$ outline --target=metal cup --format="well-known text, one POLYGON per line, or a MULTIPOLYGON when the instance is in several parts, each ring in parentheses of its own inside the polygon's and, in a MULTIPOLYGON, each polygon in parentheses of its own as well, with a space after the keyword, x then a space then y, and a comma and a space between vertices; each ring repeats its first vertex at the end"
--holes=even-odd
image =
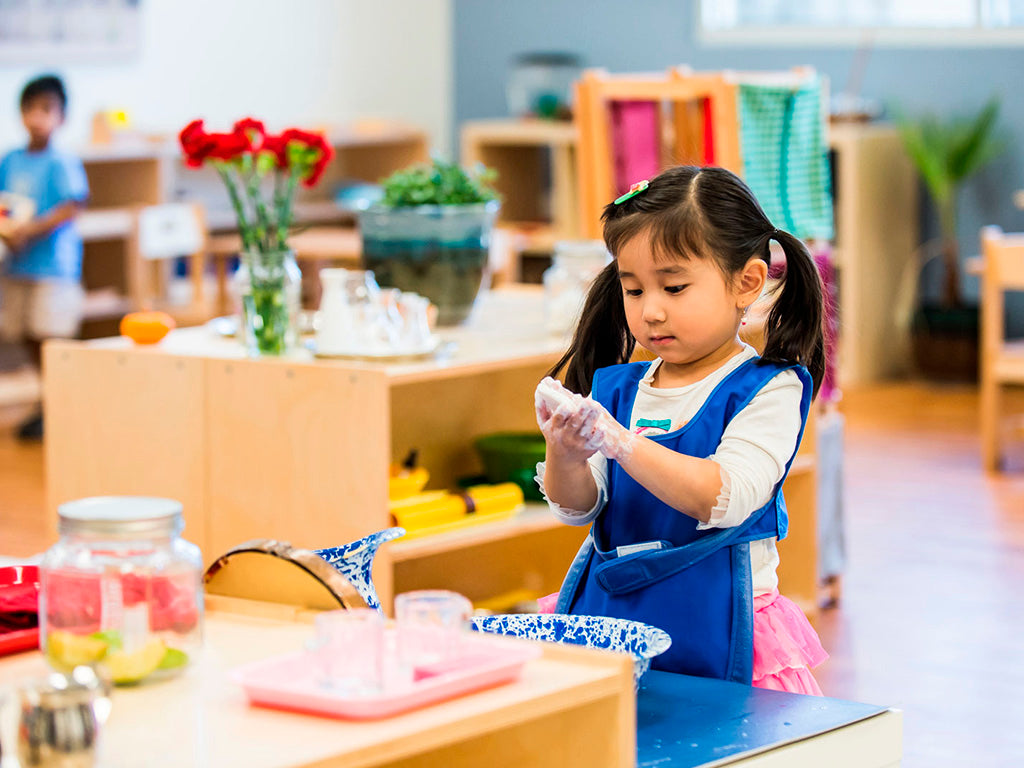
POLYGON ((75 668, 70 675, 53 673, 45 678, 22 685, 16 692, 16 702, 19 706, 17 744, 18 756, 23 767, 60 768, 91 768, 96 762, 99 732, 110 711, 110 682, 100 679, 91 667, 81 666, 75 668))

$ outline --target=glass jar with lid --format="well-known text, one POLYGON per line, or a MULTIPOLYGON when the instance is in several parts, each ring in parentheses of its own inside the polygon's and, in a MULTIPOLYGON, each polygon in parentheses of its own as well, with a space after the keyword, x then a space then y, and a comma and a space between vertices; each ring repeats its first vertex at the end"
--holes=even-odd
POLYGON ((603 268, 610 262, 611 258, 602 240, 581 240, 577 241, 558 241, 555 246, 552 266, 545 271, 543 276, 544 292, 545 324, 548 331, 554 334, 566 334, 574 329, 591 284, 603 268))
POLYGON ((168 498, 128 497, 90 497, 58 506, 60 540, 46 552, 40 564, 40 591, 39 614, 41 648, 52 667, 64 672, 80 665, 102 666, 115 684, 133 684, 179 673, 201 648, 203 604, 201 555, 198 547, 180 537, 184 525, 181 504, 168 498))

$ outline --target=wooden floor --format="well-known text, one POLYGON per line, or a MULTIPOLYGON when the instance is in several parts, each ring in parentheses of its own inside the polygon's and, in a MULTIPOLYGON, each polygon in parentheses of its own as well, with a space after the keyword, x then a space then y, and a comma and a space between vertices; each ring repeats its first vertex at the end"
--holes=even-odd
MULTIPOLYGON (((842 408, 847 416, 845 513, 848 559, 840 606, 823 614, 817 625, 831 659, 816 671, 826 695, 900 707, 905 714, 905 766, 1024 766, 1024 440, 1012 455, 1007 475, 988 477, 980 470, 976 389, 917 384, 901 384, 848 394, 842 408)), ((4 433, 0 438, 0 555, 30 556, 49 546, 43 512, 43 454, 40 446, 21 446, 4 433)), ((0 419, 9 423, 20 414, 8 410, 0 419)))

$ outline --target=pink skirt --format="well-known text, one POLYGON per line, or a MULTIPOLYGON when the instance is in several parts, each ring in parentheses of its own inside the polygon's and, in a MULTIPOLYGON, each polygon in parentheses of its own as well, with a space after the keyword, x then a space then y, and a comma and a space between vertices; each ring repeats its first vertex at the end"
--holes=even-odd
MULTIPOLYGON (((815 631, 799 607, 777 591, 754 598, 753 637, 753 687, 819 696, 823 694, 810 670, 828 658, 815 631)), ((539 613, 550 613, 554 611, 558 593, 539 599, 539 613)))
POLYGON ((776 591, 754 598, 753 637, 753 687, 811 695, 822 696, 822 692, 810 670, 828 658, 815 631, 800 608, 790 600, 776 591))

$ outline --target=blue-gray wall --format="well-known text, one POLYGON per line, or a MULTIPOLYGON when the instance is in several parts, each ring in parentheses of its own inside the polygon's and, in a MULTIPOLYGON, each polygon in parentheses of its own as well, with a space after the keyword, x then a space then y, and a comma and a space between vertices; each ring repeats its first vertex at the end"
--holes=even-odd
MULTIPOLYGON (((466 120, 507 115, 504 86, 513 56, 530 51, 566 51, 580 54, 586 65, 602 67, 614 72, 659 71, 676 64, 687 64, 697 69, 784 69, 799 65, 810 65, 830 78, 833 94, 846 87, 857 52, 853 46, 821 48, 787 48, 711 47, 697 41, 695 0, 454 0, 455 92, 455 127, 466 120)), ((996 48, 876 48, 870 53, 863 75, 861 95, 897 108, 911 117, 929 112, 940 116, 975 113, 993 93, 1002 99, 1001 124, 1011 144, 999 160, 966 184, 960 202, 960 233, 962 254, 977 254, 979 227, 995 223, 1007 230, 1024 231, 1024 212, 1013 207, 1012 194, 1024 184, 1024 46, 996 48)), ((1011 303, 1011 331, 1024 334, 1024 301, 1011 303)), ((929 206, 923 205, 923 237, 935 236, 937 228, 929 206)), ((969 296, 977 296, 977 281, 967 276, 964 283, 969 296)))

